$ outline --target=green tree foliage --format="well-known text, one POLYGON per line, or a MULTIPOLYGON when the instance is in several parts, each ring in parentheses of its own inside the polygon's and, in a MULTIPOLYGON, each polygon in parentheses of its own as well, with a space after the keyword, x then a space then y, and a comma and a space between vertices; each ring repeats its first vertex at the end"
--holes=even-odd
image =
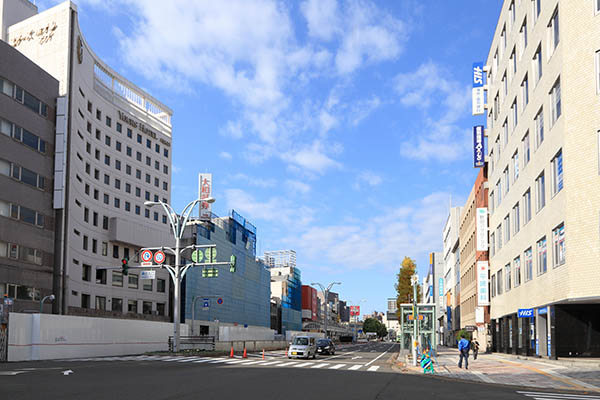
POLYGON ((374 318, 367 318, 363 323, 363 332, 372 332, 377 333, 378 338, 384 338, 387 334, 387 329, 384 324, 381 323, 381 322, 374 318))
MULTIPOLYGON (((414 260, 406 256, 402 262, 398 275, 397 273, 397 281, 395 285, 395 288, 397 292, 397 302, 398 310, 400 310, 400 304, 413 303, 413 289, 411 280, 416 271, 416 264, 414 260)), ((421 285, 417 285, 417 302, 421 302, 421 285)))

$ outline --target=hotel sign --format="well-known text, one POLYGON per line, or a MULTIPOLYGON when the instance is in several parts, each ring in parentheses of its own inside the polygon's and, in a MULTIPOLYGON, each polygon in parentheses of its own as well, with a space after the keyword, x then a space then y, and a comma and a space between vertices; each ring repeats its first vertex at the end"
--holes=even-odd
POLYGON ((488 286, 489 282, 488 275, 489 266, 487 261, 478 261, 477 264, 477 306, 486 306, 490 305, 489 296, 488 286))
POLYGON ((487 208, 476 208, 476 251, 487 251, 489 246, 488 241, 488 219, 487 208))
MULTIPOLYGON (((149 136, 154 139, 158 138, 156 133, 146 126, 145 124, 134 119, 122 111, 118 110, 119 119, 132 127, 138 129, 143 133, 149 136)), ((170 143, 164 139, 160 137, 160 141, 164 146, 170 147, 170 143)))
POLYGON ((477 168, 483 167, 485 162, 484 157, 484 128, 481 124, 473 127, 473 138, 474 160, 474 167, 477 168))
POLYGON ((473 77, 472 100, 472 115, 480 115, 484 114, 484 86, 483 77, 484 73, 483 68, 483 62, 477 62, 473 64, 473 77))
MULTIPOLYGON (((199 199, 201 200, 206 199, 211 197, 212 191, 212 174, 208 173, 203 174, 199 174, 199 199)), ((211 204, 207 202, 202 201, 200 204, 200 219, 210 220, 211 216, 211 204)))

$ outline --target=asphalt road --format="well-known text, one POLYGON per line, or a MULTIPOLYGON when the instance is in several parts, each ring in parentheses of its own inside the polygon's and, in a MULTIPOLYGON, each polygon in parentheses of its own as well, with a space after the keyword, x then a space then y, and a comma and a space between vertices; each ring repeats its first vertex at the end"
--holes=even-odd
POLYGON ((339 348, 334 356, 323 355, 314 360, 289 360, 283 352, 268 352, 264 361, 260 354, 251 354, 248 359, 216 357, 158 357, 140 356, 0 364, 0 399, 86 399, 217 399, 221 400, 234 399, 361 399, 461 399, 481 398, 490 399, 526 399, 525 395, 517 393, 515 387, 509 387, 404 374, 392 370, 389 360, 393 352, 398 350, 397 345, 375 342, 339 348))

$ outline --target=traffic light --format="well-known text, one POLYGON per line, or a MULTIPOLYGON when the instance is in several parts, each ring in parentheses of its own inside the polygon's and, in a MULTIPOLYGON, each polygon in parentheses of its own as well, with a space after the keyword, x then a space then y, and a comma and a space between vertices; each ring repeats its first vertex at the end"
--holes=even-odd
POLYGON ((121 260, 122 264, 122 274, 124 275, 128 275, 128 271, 129 267, 128 262, 128 258, 124 258, 121 260))
POLYGON ((236 271, 236 261, 237 259, 235 255, 231 255, 230 260, 230 272, 233 273, 236 271))
POLYGON ((218 277, 218 269, 213 267, 202 268, 202 277, 205 278, 209 278, 218 277))

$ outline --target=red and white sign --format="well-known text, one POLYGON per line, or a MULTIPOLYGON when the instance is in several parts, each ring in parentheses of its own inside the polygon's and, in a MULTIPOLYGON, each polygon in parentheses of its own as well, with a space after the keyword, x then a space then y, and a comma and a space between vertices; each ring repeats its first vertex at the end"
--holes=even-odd
MULTIPOLYGON (((205 174, 199 174, 199 199, 203 200, 211 197, 212 189, 212 174, 207 173, 205 174)), ((200 213, 199 215, 200 219, 206 219, 210 220, 211 216, 211 204, 207 202, 200 202, 200 213)))
POLYGON ((144 250, 141 254, 141 265, 144 266, 148 266, 152 265, 153 254, 152 251, 148 250, 144 250))
POLYGON ((154 253, 154 262, 159 265, 165 262, 165 255, 163 251, 159 250, 154 253))
POLYGON ((350 306, 350 315, 351 317, 356 316, 360 316, 360 306, 350 306))

